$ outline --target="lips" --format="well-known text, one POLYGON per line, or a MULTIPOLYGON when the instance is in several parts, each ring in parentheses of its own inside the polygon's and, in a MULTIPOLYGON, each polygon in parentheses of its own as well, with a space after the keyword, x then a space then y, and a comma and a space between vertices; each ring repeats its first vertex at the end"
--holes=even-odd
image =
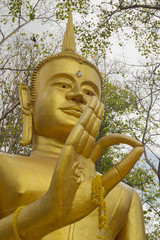
POLYGON ((76 106, 72 106, 68 107, 60 108, 63 112, 69 115, 71 115, 78 118, 80 117, 83 111, 84 110, 80 107, 76 106))

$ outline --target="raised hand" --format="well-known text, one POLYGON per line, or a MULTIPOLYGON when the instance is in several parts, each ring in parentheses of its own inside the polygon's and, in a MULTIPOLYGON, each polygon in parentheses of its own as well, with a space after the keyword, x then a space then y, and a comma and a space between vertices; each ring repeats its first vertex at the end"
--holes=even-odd
MULTIPOLYGON (((87 199, 84 201, 90 201, 91 197, 91 185, 92 179, 95 174, 95 167, 94 163, 90 160, 90 156, 93 150, 94 150, 95 142, 99 129, 103 112, 103 104, 94 96, 89 103, 73 129, 66 142, 60 154, 58 161, 49 191, 52 196, 52 202, 56 202, 58 206, 54 206, 54 207, 61 210, 61 215, 63 212, 63 216, 69 216, 73 217, 73 214, 69 214, 70 211, 73 210, 73 200, 75 197, 75 195, 82 196, 87 199), (88 188, 87 195, 81 194, 82 190, 88 188)), ((83 203, 80 207, 79 199, 78 202, 74 202, 76 208, 80 210, 86 206, 83 203)), ((80 218, 79 214, 74 213, 74 220, 80 218)), ((61 219, 61 216, 58 217, 61 219)), ((75 212, 78 210, 74 210, 75 212)), ((82 215, 84 216, 84 212, 82 215)))
POLYGON ((103 104, 95 97, 93 97, 70 134, 60 154, 58 161, 49 191, 51 195, 51 202, 54 203, 55 213, 57 216, 57 225, 61 227, 76 221, 87 215, 90 212, 96 207, 91 201, 91 192, 92 180, 95 175, 95 164, 102 154, 104 149, 115 144, 122 143, 129 144, 135 148, 119 163, 113 168, 101 176, 103 185, 105 189, 105 195, 118 183, 123 179, 130 170, 141 155, 143 151, 143 147, 138 141, 123 135, 115 134, 103 137, 95 145, 95 140, 98 133, 103 113, 103 104))

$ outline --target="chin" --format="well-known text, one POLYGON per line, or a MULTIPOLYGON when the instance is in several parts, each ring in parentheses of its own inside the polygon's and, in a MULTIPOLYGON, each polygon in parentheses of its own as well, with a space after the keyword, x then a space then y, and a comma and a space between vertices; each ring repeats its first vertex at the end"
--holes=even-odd
MULTIPOLYGON (((63 134, 67 135, 68 136, 69 135, 76 124, 76 122, 72 124, 71 124, 66 127, 67 126, 62 127, 63 129, 63 134)), ((62 134, 62 131, 61 132, 62 134)))
POLYGON ((56 128, 56 129, 53 133, 52 137, 57 139, 61 139, 62 141, 66 141, 68 137, 75 125, 76 125, 77 121, 75 121, 69 124, 62 125, 56 128))
POLYGON ((64 130, 65 128, 67 132, 69 129, 71 131, 78 121, 80 119, 78 117, 70 116, 69 120, 67 117, 65 120, 65 117, 62 123, 61 126, 64 130))

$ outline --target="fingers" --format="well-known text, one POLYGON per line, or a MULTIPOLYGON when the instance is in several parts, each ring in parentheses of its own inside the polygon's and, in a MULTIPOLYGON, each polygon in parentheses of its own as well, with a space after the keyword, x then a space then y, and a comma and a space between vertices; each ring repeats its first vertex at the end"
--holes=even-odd
POLYGON ((144 150, 142 146, 138 147, 136 147, 123 159, 115 166, 107 172, 101 176, 103 186, 107 192, 107 193, 116 185, 126 176, 137 161, 140 157, 142 154, 144 150))
POLYGON ((120 134, 110 134, 112 135, 108 135, 102 138, 98 141, 100 145, 101 145, 103 149, 104 148, 115 145, 115 144, 119 144, 121 143, 129 145, 133 147, 140 146, 142 146, 142 143, 135 139, 129 136, 120 134))
POLYGON ((78 146, 77 144, 76 149, 77 153, 80 153, 78 154, 82 153, 85 147, 88 140, 89 136, 88 132, 84 130, 80 140, 78 143, 78 146))
MULTIPOLYGON (((103 104, 99 101, 97 97, 92 97, 86 108, 80 118, 78 122, 80 124, 81 124, 88 133, 91 134, 92 129, 96 127, 96 123, 101 121, 103 114, 104 108, 103 104), (97 121, 97 122, 94 121, 98 120, 97 121)), ((93 137, 95 137, 94 135, 93 137)))
POLYGON ((92 152, 94 148, 95 142, 95 138, 93 138, 90 134, 88 138, 88 139, 84 148, 82 152, 82 154, 85 158, 89 158, 91 153, 92 153, 92 152))
POLYGON ((66 145, 72 145, 73 147, 77 147, 77 146, 79 143, 81 139, 82 135, 84 131, 84 127, 82 125, 78 124, 77 123, 71 132, 68 138, 67 139, 65 146, 66 145))
POLYGON ((91 110, 93 111, 91 116, 87 123, 86 124, 85 130, 92 136, 95 138, 96 138, 99 131, 99 129, 101 122, 103 114, 104 109, 104 105, 103 104, 99 102, 99 105, 98 103, 95 109, 95 111, 91 110))
POLYGON ((103 113, 103 108, 104 110, 103 104, 96 98, 98 97, 93 97, 88 104, 86 108, 79 119, 77 123, 73 129, 66 142, 67 145, 73 145, 78 154, 83 154, 83 156, 88 158, 95 145, 95 139, 97 136, 99 129, 103 113))
POLYGON ((112 146, 116 144, 120 144, 120 143, 129 145, 133 147, 142 146, 142 143, 131 137, 125 135, 119 134, 112 134, 110 135, 106 135, 108 136, 103 137, 97 142, 93 152, 92 152, 91 156, 91 160, 95 163, 96 163, 103 153, 104 149, 108 147, 112 146))

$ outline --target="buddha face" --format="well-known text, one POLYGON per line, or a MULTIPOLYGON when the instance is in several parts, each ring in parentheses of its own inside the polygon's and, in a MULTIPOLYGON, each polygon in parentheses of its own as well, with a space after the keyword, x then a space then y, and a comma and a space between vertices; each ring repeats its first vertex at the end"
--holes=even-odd
POLYGON ((65 141, 83 111, 86 105, 92 96, 96 96, 100 98, 101 89, 101 85, 100 78, 95 70, 87 65, 78 63, 73 60, 67 59, 59 59, 50 61, 43 66, 39 71, 37 83, 37 95, 36 100, 34 104, 33 117, 35 131, 36 135, 48 137, 53 138, 58 138, 65 141))

